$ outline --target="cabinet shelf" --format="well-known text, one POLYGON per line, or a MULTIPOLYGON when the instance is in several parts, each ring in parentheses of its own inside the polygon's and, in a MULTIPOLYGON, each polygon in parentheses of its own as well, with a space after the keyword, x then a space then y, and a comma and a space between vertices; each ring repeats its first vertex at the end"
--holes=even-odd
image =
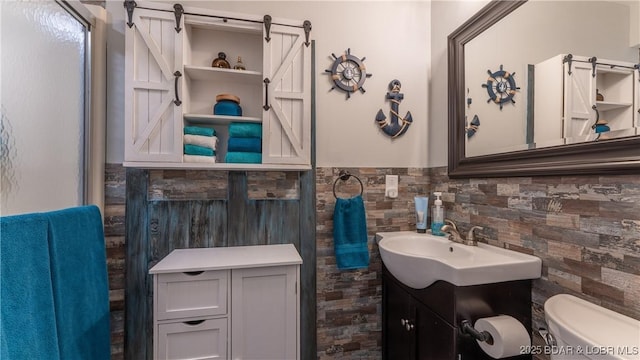
POLYGON ((218 125, 226 125, 235 122, 262 123, 262 119, 256 117, 234 116, 214 115, 196 114, 184 114, 184 118, 187 122, 195 124, 218 125))
POLYGON ((615 102, 601 101, 597 101, 596 104, 598 110, 601 111, 606 111, 621 108, 631 107, 633 103, 623 103, 615 102))
POLYGON ((145 162, 138 161, 134 162, 124 162, 123 167, 132 167, 144 169, 160 169, 177 170, 181 169, 200 170, 215 170, 238 171, 305 171, 311 169, 311 165, 277 164, 268 164, 224 163, 203 163, 181 162, 145 162))
POLYGON ((612 67, 608 65, 598 65, 596 69, 598 73, 603 74, 610 74, 623 76, 628 76, 630 72, 630 67, 627 65, 621 65, 624 67, 612 67))
POLYGON ((193 80, 217 81, 222 82, 252 83, 257 84, 262 80, 262 73, 260 72, 249 70, 240 70, 209 67, 185 65, 184 68, 186 76, 193 80))

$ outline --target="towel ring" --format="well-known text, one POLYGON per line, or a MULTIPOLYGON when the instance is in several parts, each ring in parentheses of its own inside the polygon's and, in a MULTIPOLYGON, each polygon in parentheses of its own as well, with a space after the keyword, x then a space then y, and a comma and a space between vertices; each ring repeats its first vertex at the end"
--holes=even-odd
POLYGON ((360 195, 362 195, 364 189, 362 181, 356 176, 349 173, 343 170, 340 170, 338 178, 334 181, 333 188, 333 193, 335 198, 337 199, 338 197, 336 193, 336 186, 338 182, 338 180, 347 181, 350 177, 354 177, 359 183, 361 188, 359 196, 360 195))

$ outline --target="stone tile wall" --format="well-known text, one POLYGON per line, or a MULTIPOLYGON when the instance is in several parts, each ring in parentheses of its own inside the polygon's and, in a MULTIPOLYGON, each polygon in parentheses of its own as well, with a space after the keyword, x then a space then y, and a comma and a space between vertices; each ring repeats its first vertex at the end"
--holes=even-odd
MULTIPOLYGON (((317 309, 318 359, 379 359, 381 355, 381 259, 372 238, 376 232, 416 229, 413 196, 442 191, 448 218, 453 218, 464 231, 474 224, 486 227, 480 234, 491 244, 533 254, 543 259, 543 278, 534 281, 533 298, 534 329, 543 325, 543 304, 548 297, 558 293, 570 293, 640 320, 640 176, 621 176, 524 177, 514 178, 449 179, 445 167, 430 169, 372 168, 343 169, 359 177, 363 183, 371 256, 369 270, 337 271, 333 252, 332 217, 334 204, 333 185, 341 168, 318 168, 316 178, 317 238, 317 309), (398 174, 400 187, 398 199, 385 199, 384 194, 385 174, 398 174)), ((123 359, 125 248, 124 237, 125 170, 120 164, 106 166, 105 230, 109 271, 113 359, 123 359)), ((269 189, 278 188, 278 197, 296 197, 297 192, 287 174, 275 174, 269 189)), ((336 188, 339 196, 352 196, 360 191, 356 180, 350 179, 345 183, 339 182, 336 188)), ((256 198, 270 198, 273 192, 262 192, 258 177, 248 177, 248 184, 256 198)), ((209 177, 209 188, 226 191, 226 180, 219 183, 209 177)), ((166 181, 172 177, 164 174, 158 180, 166 181)), ((540 344, 542 340, 536 335, 534 343, 540 344)), ((151 196, 165 196, 154 192, 151 196)))
MULTIPOLYGON (((429 180, 425 169, 385 169, 365 168, 353 169, 319 168, 316 175, 317 221, 316 227, 317 263, 317 337, 318 359, 381 359, 381 261, 377 247, 374 243, 375 232, 411 230, 415 228, 414 196, 418 194, 424 195, 429 193, 429 180), (340 170, 347 170, 362 181, 370 251, 370 264, 368 269, 343 271, 337 270, 333 247, 333 223, 332 219, 335 202, 333 187, 340 170), (399 196, 395 199, 385 198, 384 191, 386 174, 399 174, 399 196)), ((360 185, 353 177, 344 182, 338 181, 335 193, 341 197, 350 197, 360 193, 360 185)))
MULTIPOLYGON (((636 319, 640 319, 640 179, 639 175, 617 176, 565 176, 469 179, 460 180, 447 178, 446 168, 434 168, 429 173, 433 191, 442 191, 448 217, 454 220, 463 231, 476 224, 485 227, 479 234, 490 244, 536 255, 543 260, 542 278, 533 282, 533 330, 545 326, 543 308, 545 300, 558 293, 569 293, 636 319)), ((535 344, 544 344, 539 335, 533 338, 535 344)), ((549 359, 544 353, 538 359, 549 359)))
MULTIPOLYGON (((558 293, 569 293, 640 320, 640 176, 586 176, 448 179, 446 167, 427 169, 344 169, 360 177, 365 185, 364 196, 369 236, 381 231, 413 230, 415 226, 413 196, 442 191, 447 214, 464 232, 474 225, 485 226, 479 234, 487 243, 535 255, 543 260, 543 278, 533 281, 533 329, 544 326, 543 305, 547 298, 558 293), (384 199, 384 174, 400 174, 400 193, 397 199, 384 199)), ((317 170, 317 235, 318 359, 380 359, 381 320, 380 273, 381 264, 378 250, 370 239, 371 263, 367 271, 337 271, 332 247, 333 181, 337 178, 339 169, 323 168, 317 170)), ((358 193, 359 185, 350 180, 344 195, 358 193)), ((542 345, 541 336, 534 336, 534 344, 542 345)), ((536 359, 549 359, 544 353, 536 359)))

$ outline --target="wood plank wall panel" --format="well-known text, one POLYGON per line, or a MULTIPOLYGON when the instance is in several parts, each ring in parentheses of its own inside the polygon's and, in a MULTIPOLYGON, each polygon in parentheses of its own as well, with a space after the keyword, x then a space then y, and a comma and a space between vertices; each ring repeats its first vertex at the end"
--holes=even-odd
POLYGON ((315 170, 300 173, 300 196, 299 231, 300 245, 298 249, 302 257, 304 262, 301 268, 301 342, 302 346, 301 351, 301 359, 307 359, 311 360, 317 358, 317 332, 316 327, 317 319, 316 302, 317 304, 316 289, 316 275, 317 271, 316 250, 316 201, 315 170))
POLYGON ((127 169, 127 260, 133 273, 128 273, 126 290, 127 306, 125 349, 126 359, 152 359, 152 301, 153 297, 152 278, 147 271, 175 248, 219 247, 291 243, 295 245, 303 258, 301 274, 303 290, 301 296, 302 332, 304 360, 315 358, 315 283, 309 280, 315 278, 315 248, 313 228, 315 209, 314 178, 312 173, 252 172, 232 171, 228 172, 179 170, 143 170, 127 169))
POLYGON ((125 215, 126 237, 126 262, 125 315, 125 342, 124 347, 125 359, 146 359, 151 357, 152 331, 151 325, 152 321, 149 306, 148 295, 151 285, 147 274, 149 258, 147 197, 148 175, 147 171, 136 169, 126 169, 126 211, 125 215))

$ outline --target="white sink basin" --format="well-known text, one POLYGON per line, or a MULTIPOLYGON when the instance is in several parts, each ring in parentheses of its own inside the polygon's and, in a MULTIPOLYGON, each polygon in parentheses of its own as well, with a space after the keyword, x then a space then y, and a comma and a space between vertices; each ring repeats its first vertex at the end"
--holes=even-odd
POLYGON ((395 232, 377 233, 378 245, 383 263, 395 278, 411 288, 420 289, 424 288, 439 280, 443 280, 457 286, 466 286, 501 282, 508 281, 540 278, 542 261, 537 257, 481 243, 476 246, 470 246, 452 242, 445 237, 406 231, 404 232, 395 232))

